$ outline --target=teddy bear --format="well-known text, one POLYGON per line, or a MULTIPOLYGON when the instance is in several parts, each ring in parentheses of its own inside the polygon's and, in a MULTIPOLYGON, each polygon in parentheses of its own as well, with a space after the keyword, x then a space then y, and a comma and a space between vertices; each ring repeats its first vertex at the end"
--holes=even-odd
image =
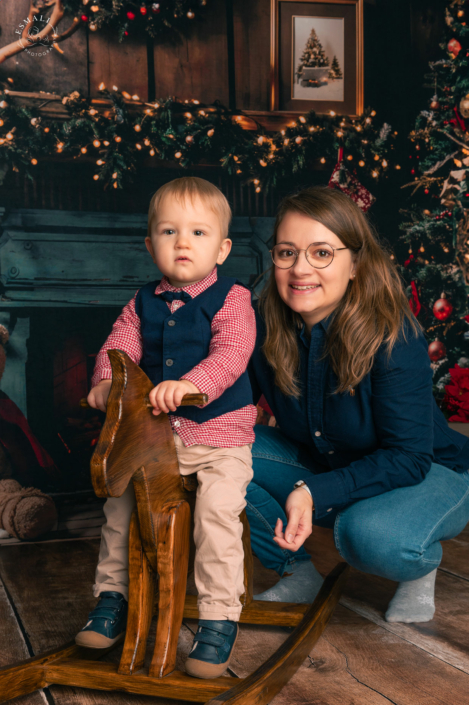
MULTIPOLYGON (((53 473, 56 469, 52 460, 33 435, 25 418, 21 411, 5 393, 0 391, 0 538, 9 535, 24 540, 30 540, 52 529, 57 520, 57 512, 53 499, 35 487, 23 487, 15 477, 25 484, 34 484, 34 477, 41 481, 44 469, 53 473)), ((5 370, 6 356, 5 347, 10 334, 4 325, 0 325, 0 380, 5 370)))
POLYGON ((57 521, 57 512, 54 502, 51 497, 34 488, 22 488, 18 482, 12 479, 0 480, 0 530, 4 531, 9 535, 21 540, 31 540, 51 530, 57 521))

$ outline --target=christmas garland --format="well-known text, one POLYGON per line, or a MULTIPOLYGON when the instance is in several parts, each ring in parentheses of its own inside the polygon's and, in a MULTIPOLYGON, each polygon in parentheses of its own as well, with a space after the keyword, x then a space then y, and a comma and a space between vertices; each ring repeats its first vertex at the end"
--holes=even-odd
POLYGON ((107 25, 117 29, 120 41, 132 31, 145 30, 154 38, 170 30, 181 30, 187 28, 195 18, 201 16, 207 0, 164 0, 157 2, 122 0, 64 0, 64 8, 77 17, 93 31, 107 25))
POLYGON ((22 171, 30 178, 34 178, 34 168, 42 156, 59 155, 76 158, 87 154, 96 157, 96 172, 92 177, 105 186, 120 189, 130 182, 137 167, 146 159, 153 157, 187 167, 199 164, 219 164, 231 174, 246 182, 252 182, 257 193, 273 186, 280 180, 309 169, 315 162, 336 164, 339 148, 343 151, 344 164, 373 181, 386 176, 391 167, 389 155, 395 135, 386 123, 378 130, 374 125, 375 112, 368 110, 359 118, 352 119, 334 114, 318 115, 313 112, 300 116, 285 128, 273 134, 266 134, 262 126, 255 130, 244 130, 240 123, 245 119, 240 113, 236 114, 218 102, 211 106, 203 105, 196 100, 182 102, 175 99, 145 103, 114 87, 110 91, 101 83, 100 94, 109 101, 110 109, 100 109, 76 90, 61 99, 69 117, 63 122, 49 120, 43 117, 38 109, 23 106, 6 90, 0 93, 0 169, 22 171))

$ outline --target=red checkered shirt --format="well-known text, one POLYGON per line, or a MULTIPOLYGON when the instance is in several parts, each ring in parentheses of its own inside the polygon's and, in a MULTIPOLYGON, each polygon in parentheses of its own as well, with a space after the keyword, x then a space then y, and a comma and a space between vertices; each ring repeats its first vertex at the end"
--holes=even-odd
MULTIPOLYGON (((250 292, 242 286, 234 285, 229 291, 224 304, 214 317, 211 324, 212 335, 208 356, 181 378, 191 381, 201 392, 208 395, 209 403, 217 398, 238 379, 245 370, 255 345, 256 329, 254 312, 252 308, 250 292)), ((186 447, 197 444, 219 447, 234 447, 253 443, 255 438, 253 429, 256 419, 256 406, 249 405, 200 424, 188 419, 174 415, 169 416, 173 431, 178 434, 186 447)), ((135 310, 136 294, 124 308, 116 321, 110 334, 97 356, 92 382, 93 388, 100 380, 112 378, 112 371, 106 351, 110 349, 124 350, 135 363, 139 365, 142 355, 142 342, 140 320, 135 310)), ((165 276, 155 290, 156 295, 166 290, 178 292, 185 291, 193 298, 201 293, 218 280, 216 266, 209 275, 197 283, 181 288, 174 288, 165 276)), ((180 300, 166 302, 172 314, 185 303, 180 300)))

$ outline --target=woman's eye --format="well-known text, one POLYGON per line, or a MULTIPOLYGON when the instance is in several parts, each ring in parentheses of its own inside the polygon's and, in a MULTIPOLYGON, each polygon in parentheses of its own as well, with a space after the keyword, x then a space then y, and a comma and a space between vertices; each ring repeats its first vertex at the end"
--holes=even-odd
POLYGON ((314 251, 314 256, 320 258, 327 258, 331 256, 331 252, 328 250, 323 249, 319 249, 314 251))
POLYGON ((287 258, 291 257, 295 255, 295 251, 290 249, 284 249, 279 251, 279 258, 287 258))

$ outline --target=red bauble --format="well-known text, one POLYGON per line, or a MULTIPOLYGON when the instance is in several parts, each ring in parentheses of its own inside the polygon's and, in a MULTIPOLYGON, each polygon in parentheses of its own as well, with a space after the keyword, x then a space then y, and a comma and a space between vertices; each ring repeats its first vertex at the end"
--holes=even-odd
POLYGON ((142 5, 140 8, 140 12, 144 17, 147 13, 147 9, 145 5, 142 5))
POLYGON ((457 39, 454 38, 449 41, 447 46, 447 50, 456 57, 459 53, 461 51, 462 47, 460 43, 457 39))
POLYGON ((134 20, 136 16, 132 11, 127 11, 126 15, 129 20, 134 20))
POLYGON ((436 301, 433 307, 433 314, 438 320, 443 321, 447 319, 451 314, 453 310, 453 307, 444 294, 442 294, 440 299, 436 301))
POLYGON ((88 20, 88 16, 84 15, 83 16, 82 14, 81 19, 83 22, 87 22, 88 20))
POLYGON ((446 356, 446 349, 443 343, 442 344, 439 340, 435 340, 429 345, 428 349, 428 353, 430 358, 432 362, 436 362, 446 356))

